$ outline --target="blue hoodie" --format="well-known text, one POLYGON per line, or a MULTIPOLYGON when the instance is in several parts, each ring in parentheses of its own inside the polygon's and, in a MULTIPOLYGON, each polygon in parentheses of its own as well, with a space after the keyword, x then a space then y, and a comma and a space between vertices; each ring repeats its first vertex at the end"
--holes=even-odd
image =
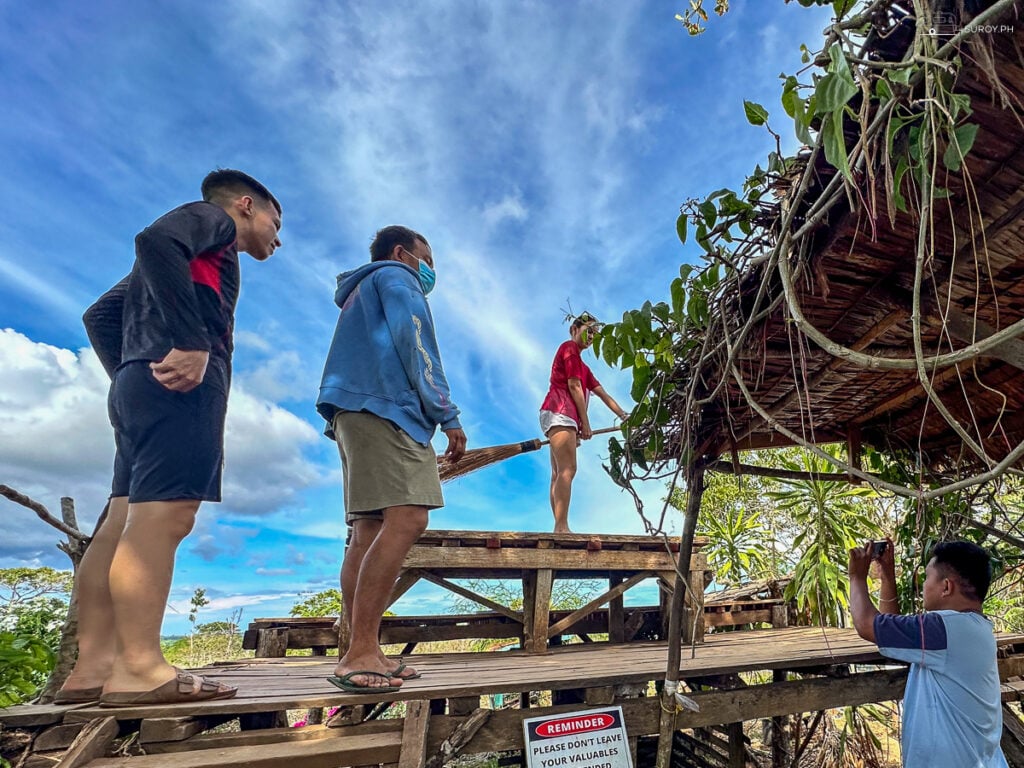
POLYGON ((337 411, 369 412, 393 423, 422 445, 428 445, 438 425, 444 430, 460 428, 459 409, 451 402, 448 384, 441 364, 431 313, 416 272, 398 261, 377 261, 339 275, 335 301, 341 310, 322 378, 317 410, 327 421, 326 436, 333 438, 332 422, 337 411))

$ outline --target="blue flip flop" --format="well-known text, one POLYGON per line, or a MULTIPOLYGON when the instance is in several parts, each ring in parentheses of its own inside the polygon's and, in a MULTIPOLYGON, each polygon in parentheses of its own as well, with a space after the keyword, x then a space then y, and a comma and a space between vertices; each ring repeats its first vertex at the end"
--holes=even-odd
POLYGON ((328 682, 345 691, 353 693, 386 693, 399 691, 401 686, 393 686, 389 685, 381 686, 371 686, 361 685, 353 681, 352 678, 359 675, 379 678, 383 678, 389 680, 396 676, 373 671, 354 671, 341 676, 332 676, 327 678, 328 682))

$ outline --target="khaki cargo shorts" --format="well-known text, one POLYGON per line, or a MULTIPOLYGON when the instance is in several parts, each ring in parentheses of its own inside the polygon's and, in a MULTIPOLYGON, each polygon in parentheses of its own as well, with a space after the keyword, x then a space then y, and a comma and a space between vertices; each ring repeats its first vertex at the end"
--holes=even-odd
POLYGON ((333 427, 342 463, 346 522, 349 526, 357 519, 383 519, 383 509, 394 506, 415 505, 435 509, 444 505, 435 453, 430 445, 423 446, 389 421, 369 413, 340 411, 334 416, 333 427))

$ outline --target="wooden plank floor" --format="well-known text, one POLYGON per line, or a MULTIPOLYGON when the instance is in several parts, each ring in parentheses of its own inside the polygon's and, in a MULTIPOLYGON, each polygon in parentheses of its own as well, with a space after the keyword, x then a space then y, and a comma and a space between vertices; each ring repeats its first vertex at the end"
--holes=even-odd
MULTIPOLYGON (((332 674, 336 662, 318 657, 294 657, 226 662, 199 671, 239 687, 238 697, 225 701, 112 709, 82 706, 66 711, 66 721, 82 721, 112 715, 121 720, 145 718, 238 714, 395 700, 443 699, 491 694, 645 683, 664 678, 667 661, 666 643, 634 643, 621 645, 585 644, 557 648, 542 656, 511 652, 416 655, 407 658, 424 676, 419 680, 407 681, 397 693, 357 695, 333 687, 325 678, 332 674)), ((679 676, 686 678, 759 670, 792 669, 854 663, 886 663, 873 644, 861 640, 852 629, 800 627, 710 634, 694 653, 684 646, 679 676)), ((30 705, 0 710, 0 723, 14 724, 40 708, 30 705)), ((1024 645, 1024 635, 999 635, 999 645, 1024 645)))
MULTIPOLYGON (((237 698, 220 702, 111 709, 92 707, 69 712, 69 719, 82 720, 113 714, 121 719, 256 712, 396 700, 409 700, 476 696, 485 694, 595 687, 663 680, 667 662, 666 643, 637 643, 621 645, 585 644, 553 649, 548 655, 528 655, 516 652, 415 655, 407 658, 424 677, 404 684, 396 693, 359 695, 347 693, 332 686, 325 678, 333 673, 335 662, 315 657, 292 657, 220 664, 200 671, 239 688, 237 698)), ((852 629, 789 628, 708 635, 692 659, 689 648, 684 648, 681 672, 683 678, 746 671, 883 661, 873 644, 862 641, 852 629)))

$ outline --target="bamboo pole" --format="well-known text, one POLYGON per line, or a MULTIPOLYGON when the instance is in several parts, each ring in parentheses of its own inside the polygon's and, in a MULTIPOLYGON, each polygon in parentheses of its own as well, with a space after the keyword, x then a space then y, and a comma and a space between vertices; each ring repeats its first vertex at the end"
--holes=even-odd
POLYGON ((670 607, 668 638, 668 662, 662 695, 662 702, 656 768, 670 768, 675 718, 677 707, 675 696, 678 685, 681 656, 681 628, 687 585, 683 575, 689 575, 694 538, 704 487, 704 475, 705 469, 703 465, 691 465, 687 470, 688 494, 682 531, 680 537, 680 548, 674 587, 670 607))

